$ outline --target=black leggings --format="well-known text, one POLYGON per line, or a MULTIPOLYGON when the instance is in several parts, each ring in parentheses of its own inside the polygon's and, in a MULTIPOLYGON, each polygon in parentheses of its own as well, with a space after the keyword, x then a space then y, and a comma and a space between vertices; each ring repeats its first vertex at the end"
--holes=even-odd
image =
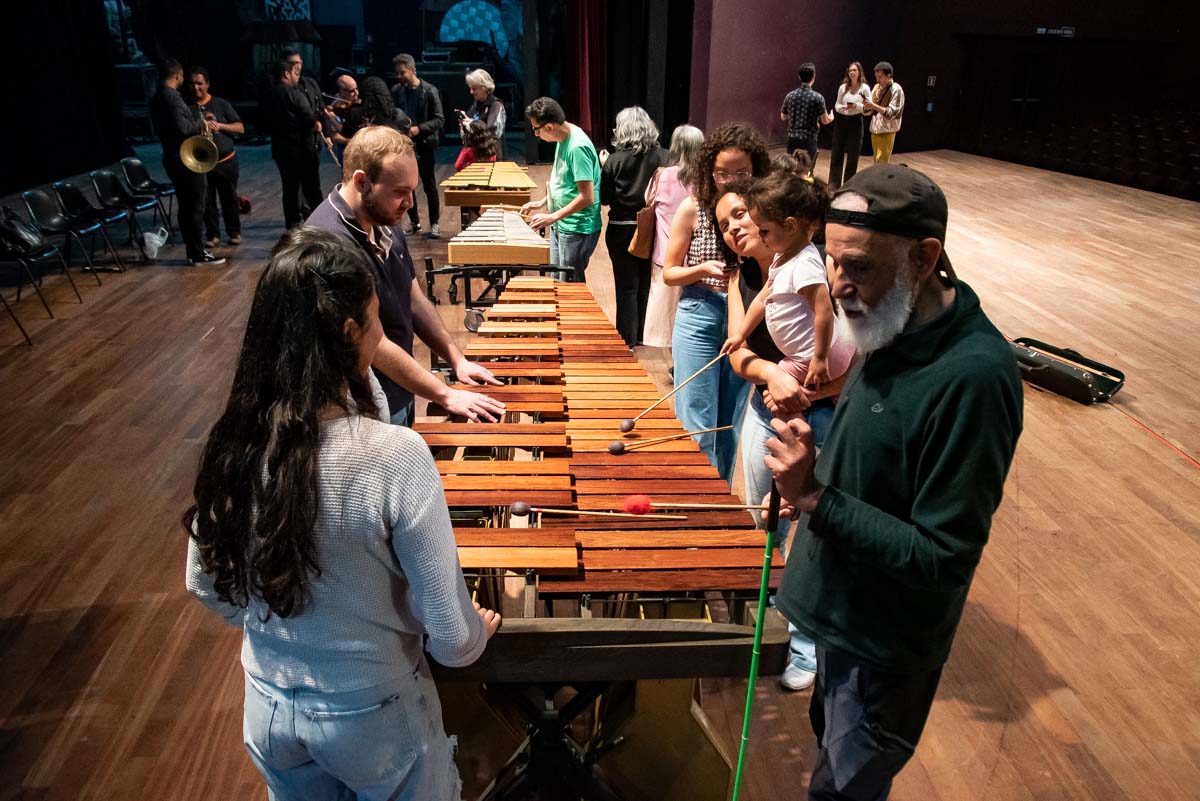
POLYGON ((836 113, 830 167, 828 182, 831 188, 836 189, 856 174, 862 146, 864 128, 862 115, 845 115, 836 113))
POLYGON ((613 269, 614 285, 616 296, 616 328, 630 348, 640 343, 643 335, 649 294, 651 269, 650 260, 630 255, 628 247, 637 229, 637 225, 617 225, 610 222, 605 233, 605 239, 613 269))

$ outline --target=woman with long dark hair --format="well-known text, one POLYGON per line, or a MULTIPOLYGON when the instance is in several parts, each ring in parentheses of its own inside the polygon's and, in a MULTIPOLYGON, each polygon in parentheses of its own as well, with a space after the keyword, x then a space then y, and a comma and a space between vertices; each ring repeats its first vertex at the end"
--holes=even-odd
POLYGON ((187 586, 200 600, 243 629, 242 664, 245 671, 244 740, 274 799, 458 799, 458 776, 424 649, 445 666, 462 666, 479 658, 500 617, 472 605, 459 567, 443 490, 428 448, 411 429, 389 425, 386 400, 369 367, 382 336, 371 269, 360 249, 323 231, 298 227, 282 238, 257 286, 228 402, 206 442, 194 491, 195 503, 182 518, 189 537, 187 586))
MULTIPOLYGON (((727 295, 729 279, 736 265, 724 249, 712 216, 718 189, 734 181, 769 174, 771 167, 770 156, 761 134, 750 125, 728 122, 709 133, 699 153, 692 197, 684 200, 672 221, 662 278, 666 284, 683 287, 678 303, 672 337, 674 379, 681 383, 718 355, 727 337, 727 295)), ((725 358, 676 393, 676 414, 686 430, 697 431, 739 423, 744 411, 747 394, 746 382, 736 374, 725 358)), ((697 434, 695 438, 723 479, 730 480, 737 453, 738 431, 734 430, 697 434)))
POLYGON ((835 190, 856 174, 864 135, 864 104, 871 99, 871 89, 866 80, 862 64, 856 61, 850 64, 839 87, 834 107, 835 117, 830 168, 828 182, 831 189, 835 190))

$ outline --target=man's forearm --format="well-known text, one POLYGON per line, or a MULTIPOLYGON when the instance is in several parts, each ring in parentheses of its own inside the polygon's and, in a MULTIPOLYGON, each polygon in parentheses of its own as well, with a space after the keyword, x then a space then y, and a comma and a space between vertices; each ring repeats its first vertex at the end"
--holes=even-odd
POLYGON ((565 206, 561 209, 554 211, 554 217, 559 221, 592 205, 592 201, 587 200, 583 195, 578 195, 565 206))
POLYGON ((378 370, 405 389, 417 396, 440 403, 444 398, 448 389, 446 385, 418 362, 398 345, 385 337, 381 342, 372 365, 378 370))
POLYGON ((412 290, 412 311, 414 332, 431 350, 453 367, 464 357, 456 346, 433 306, 423 294, 415 278, 412 290))

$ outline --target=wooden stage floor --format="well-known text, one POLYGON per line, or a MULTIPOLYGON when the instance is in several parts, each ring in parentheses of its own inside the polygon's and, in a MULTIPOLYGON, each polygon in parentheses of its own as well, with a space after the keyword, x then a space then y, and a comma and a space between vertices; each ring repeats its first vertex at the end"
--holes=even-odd
MULTIPOLYGON (((1025 433, 924 738, 892 795, 908 801, 1067 799, 1195 799, 1200 779, 1200 474, 1200 453, 1200 204, 949 151, 898 156, 932 175, 945 189, 951 208, 949 251, 960 276, 973 285, 1003 332, 1067 345, 1126 371, 1129 385, 1112 403, 1088 408, 1027 388, 1025 433)), ((262 148, 243 151, 243 190, 255 201, 237 257, 220 267, 188 267, 175 245, 158 264, 104 277, 103 288, 78 278, 86 303, 76 306, 60 276, 47 279, 54 321, 27 295, 17 308, 37 344, 25 348, 9 319, 0 323, 0 798, 243 799, 266 795, 240 741, 241 691, 237 631, 225 628, 183 591, 185 540, 177 520, 188 501, 201 442, 225 399, 255 279, 281 227, 274 167, 262 148)), ((760 686, 745 799, 800 798, 816 751, 806 717, 808 693, 788 694, 769 681, 760 686)), ((702 703, 733 753, 740 724, 743 681, 706 683, 702 703)), ((611 274, 602 242, 588 279, 607 311, 613 308, 611 274)), ((665 381, 665 351, 638 354, 665 381)), ((450 329, 462 335, 461 306, 443 306, 450 329)), ((444 253, 445 243, 418 239, 414 254, 444 253)), ((443 214, 447 235, 457 230, 457 214, 443 214)), ((327 163, 325 187, 336 179, 327 163)))

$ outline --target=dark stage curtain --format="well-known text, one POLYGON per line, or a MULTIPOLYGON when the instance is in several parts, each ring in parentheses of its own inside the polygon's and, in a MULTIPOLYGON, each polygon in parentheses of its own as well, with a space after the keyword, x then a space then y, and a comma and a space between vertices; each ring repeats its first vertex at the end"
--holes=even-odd
POLYGON ((566 98, 568 118, 586 132, 599 149, 608 141, 607 76, 607 23, 603 0, 579 0, 568 5, 568 30, 574 39, 568 52, 573 52, 575 58, 568 60, 570 98, 566 98), (575 118, 571 118, 571 100, 575 109, 575 118))
POLYGON ((6 58, 3 139, 4 169, 0 171, 0 195, 31 188, 113 163, 131 152, 125 140, 110 43, 102 0, 40 0, 5 3, 0 31, 0 50, 6 58))

